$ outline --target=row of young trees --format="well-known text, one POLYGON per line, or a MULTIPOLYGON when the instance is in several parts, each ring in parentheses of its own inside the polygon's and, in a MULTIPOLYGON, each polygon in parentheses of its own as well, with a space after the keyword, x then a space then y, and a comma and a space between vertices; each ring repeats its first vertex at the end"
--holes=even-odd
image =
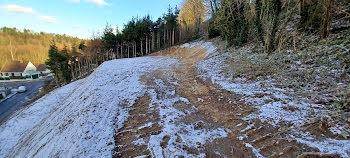
POLYGON ((163 48, 175 45, 177 43, 181 40, 179 27, 177 18, 180 11, 175 7, 174 9, 169 6, 168 13, 163 15, 163 17, 159 18, 156 21, 152 21, 150 16, 148 15, 142 18, 134 18, 129 21, 124 27, 122 31, 118 30, 114 30, 111 26, 107 24, 101 37, 101 40, 104 47, 100 49, 114 50, 118 58, 142 56, 163 48))
POLYGON ((177 7, 173 8, 169 6, 167 13, 160 17, 156 21, 152 21, 151 17, 148 15, 141 18, 134 18, 126 23, 122 31, 118 30, 114 30, 111 26, 107 24, 101 37, 95 38, 96 43, 100 38, 102 45, 101 49, 112 49, 116 51, 118 57, 131 57, 140 56, 168 47, 175 45, 175 44, 189 41, 199 37, 203 31, 202 28, 202 22, 207 18, 206 9, 207 7, 203 0, 184 0, 183 4, 180 10, 177 7))
POLYGON ((59 85, 66 84, 89 73, 100 64, 107 60, 121 58, 128 58, 142 56, 174 45, 189 39, 188 37, 194 37, 196 36, 181 37, 184 33, 189 34, 186 30, 183 30, 179 22, 178 18, 180 11, 177 7, 173 8, 169 7, 168 12, 154 22, 149 15, 139 18, 134 18, 127 22, 122 30, 115 29, 110 25, 107 24, 101 36, 93 36, 93 38, 85 43, 84 41, 80 43, 78 47, 58 49, 53 43, 51 46, 49 52, 49 58, 46 63, 51 71, 55 74, 57 81, 59 85))
POLYGON ((49 58, 46 63, 51 71, 55 76, 56 81, 59 86, 70 83, 70 82, 84 77, 89 74, 97 67, 105 61, 117 58, 111 51, 107 51, 102 54, 91 56, 84 54, 84 49, 86 51, 89 47, 82 42, 77 48, 73 47, 70 49, 66 46, 61 49, 57 47, 54 43, 50 45, 49 54, 49 58))
POLYGON ((251 40, 258 39, 264 47, 264 51, 270 53, 274 51, 290 39, 290 36, 286 34, 288 26, 297 27, 293 30, 312 32, 310 33, 318 33, 322 39, 323 38, 327 37, 330 31, 330 26, 333 14, 336 11, 344 12, 344 16, 347 12, 336 7, 336 5, 340 6, 344 3, 350 3, 345 1, 323 0, 220 0, 205 0, 210 6, 212 16, 208 23, 208 29, 209 37, 213 37, 220 36, 227 40, 230 45, 241 46, 251 40), (297 22, 296 26, 292 22, 297 22))

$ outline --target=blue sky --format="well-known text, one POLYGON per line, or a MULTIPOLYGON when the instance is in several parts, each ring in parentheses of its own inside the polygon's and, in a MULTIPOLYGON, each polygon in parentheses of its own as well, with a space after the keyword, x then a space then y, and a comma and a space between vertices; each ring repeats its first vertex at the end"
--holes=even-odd
POLYGON ((177 5, 179 7, 181 3, 181 0, 0 0, 0 27, 6 26, 9 27, 15 27, 21 29, 26 28, 37 32, 44 31, 42 32, 65 34, 82 38, 90 38, 93 32, 103 29, 107 22, 113 26, 117 26, 122 29, 124 23, 125 23, 133 17, 139 16, 143 16, 147 14, 151 15, 154 20, 167 11, 169 4, 173 7, 177 5))

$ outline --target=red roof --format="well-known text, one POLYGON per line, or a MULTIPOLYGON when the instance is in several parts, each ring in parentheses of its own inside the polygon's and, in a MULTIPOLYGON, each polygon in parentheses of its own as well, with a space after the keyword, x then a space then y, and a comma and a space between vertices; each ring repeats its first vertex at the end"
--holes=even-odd
POLYGON ((45 64, 41 64, 37 66, 37 71, 46 71, 47 70, 47 66, 45 64))
POLYGON ((1 72, 24 72, 24 71, 26 68, 29 62, 30 61, 22 61, 24 62, 16 61, 12 61, 5 63, 5 64, 1 70, 1 72))

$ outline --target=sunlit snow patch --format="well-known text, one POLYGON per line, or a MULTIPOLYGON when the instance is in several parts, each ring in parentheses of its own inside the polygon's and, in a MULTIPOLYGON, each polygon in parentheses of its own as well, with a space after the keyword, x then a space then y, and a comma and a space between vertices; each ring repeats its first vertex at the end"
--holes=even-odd
POLYGON ((94 71, 89 77, 72 83, 55 90, 37 101, 24 110, 19 112, 8 121, 0 126, 0 157, 111 157, 114 146, 114 132, 123 126, 124 121, 128 119, 128 112, 127 107, 133 105, 137 98, 141 96, 146 92, 146 88, 139 80, 141 76, 161 68, 169 66, 177 62, 175 59, 152 57, 141 57, 143 58, 122 59, 105 62, 94 71))

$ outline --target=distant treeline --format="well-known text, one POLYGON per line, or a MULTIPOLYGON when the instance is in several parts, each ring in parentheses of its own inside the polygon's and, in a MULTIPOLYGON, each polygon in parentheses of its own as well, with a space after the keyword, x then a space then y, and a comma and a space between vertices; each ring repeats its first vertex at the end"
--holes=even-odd
POLYGON ((35 65, 39 64, 43 64, 48 58, 48 52, 51 43, 55 42, 57 47, 62 48, 66 45, 70 49, 73 47, 78 47, 83 40, 75 37, 71 37, 66 35, 62 35, 46 33, 42 32, 38 33, 27 29, 21 30, 14 28, 2 27, 4 28, 0 28, 0 70, 7 61, 15 60, 30 61, 35 65))

